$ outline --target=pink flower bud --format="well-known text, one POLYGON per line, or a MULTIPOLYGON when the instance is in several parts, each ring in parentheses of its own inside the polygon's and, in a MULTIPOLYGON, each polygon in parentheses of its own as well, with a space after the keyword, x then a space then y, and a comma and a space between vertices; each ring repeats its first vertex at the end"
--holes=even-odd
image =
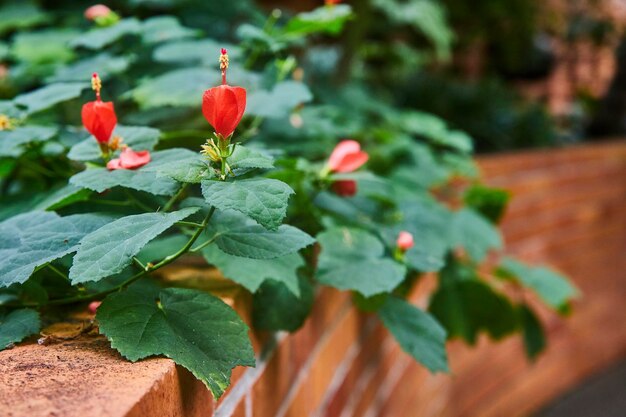
POLYGON ((101 4, 97 4, 90 7, 85 10, 84 15, 86 19, 90 20, 94 20, 99 17, 103 17, 107 16, 111 13, 111 9, 105 5, 101 4))
POLYGON ((370 156, 366 152, 362 151, 359 143, 353 140, 344 140, 339 143, 332 152, 328 161, 328 169, 332 172, 344 173, 348 172, 352 172, 356 170, 366 163, 370 156))
POLYGON ((136 152, 127 146, 121 153, 119 158, 111 159, 107 164, 107 169, 111 170, 122 169, 135 169, 145 165, 150 162, 151 158, 149 151, 148 150, 136 152))
POLYGON ((403 251, 407 251, 409 249, 414 246, 414 239, 412 234, 406 231, 401 231, 398 236, 397 239, 396 244, 399 249, 403 251))
POLYGON ((101 301, 93 301, 89 304, 88 308, 89 312, 93 314, 95 314, 98 308, 101 304, 101 301))

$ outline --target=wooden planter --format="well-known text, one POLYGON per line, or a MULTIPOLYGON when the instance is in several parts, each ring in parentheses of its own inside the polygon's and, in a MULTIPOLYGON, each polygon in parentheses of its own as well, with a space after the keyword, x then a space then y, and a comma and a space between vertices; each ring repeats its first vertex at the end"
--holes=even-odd
MULTIPOLYGON (((303 328, 293 335, 281 333, 253 339, 259 356, 257 368, 235 369, 232 387, 217 404, 202 384, 166 358, 156 358, 130 364, 113 351, 101 336, 89 336, 45 346, 27 344, 0 353, 0 416, 30 417, 49 416, 237 416, 274 417, 331 416, 446 416, 522 416, 534 411, 587 376, 626 355, 626 328, 623 324, 626 287, 626 140, 561 149, 484 157, 479 161, 489 184, 512 190, 514 199, 502 225, 508 252, 528 261, 548 263, 570 276, 585 296, 575 303, 573 317, 563 320, 542 309, 541 313, 549 335, 549 349, 534 363, 527 362, 518 336, 496 344, 483 337, 474 348, 455 341, 449 344, 452 375, 431 375, 403 353, 373 318, 352 308, 348 294, 325 288, 318 294, 313 313, 303 328)), ((423 305, 436 281, 425 278, 412 294, 413 301, 423 305)), ((245 316, 246 294, 224 287, 223 292, 245 316)), ((190 272, 170 269, 171 277, 190 272)))

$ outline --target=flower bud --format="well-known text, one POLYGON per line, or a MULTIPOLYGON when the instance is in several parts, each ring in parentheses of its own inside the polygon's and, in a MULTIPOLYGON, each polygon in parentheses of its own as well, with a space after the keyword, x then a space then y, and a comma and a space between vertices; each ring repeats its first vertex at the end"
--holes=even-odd
POLYGON ((404 252, 408 250, 414 246, 414 239, 412 234, 406 231, 401 231, 398 236, 396 242, 397 248, 404 252))

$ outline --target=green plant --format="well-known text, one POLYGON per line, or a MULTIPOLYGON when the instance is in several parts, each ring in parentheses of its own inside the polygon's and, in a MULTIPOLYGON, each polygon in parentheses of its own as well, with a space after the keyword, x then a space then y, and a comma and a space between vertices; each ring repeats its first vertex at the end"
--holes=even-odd
MULTIPOLYGON (((507 199, 481 186, 470 189, 464 205, 455 183, 460 177, 479 182, 471 157, 472 139, 435 116, 395 107, 357 82, 330 90, 314 78, 315 70, 297 59, 296 52, 317 37, 335 36, 354 15, 348 5, 329 5, 290 17, 274 13, 263 23, 238 26, 239 44, 205 37, 199 28, 184 26, 173 16, 160 15, 143 19, 125 17, 107 26, 87 30, 36 28, 24 54, 25 31, 8 37, 9 67, 16 69, 7 82, 16 95, 0 103, 3 125, 0 135, 0 349, 37 333, 44 324, 75 309, 95 308, 100 332, 130 361, 161 354, 188 368, 219 397, 228 386, 232 367, 255 364, 247 327, 230 307, 202 287, 182 288, 159 278, 160 269, 184 257, 201 259, 253 294, 254 326, 264 330, 298 329, 310 312, 315 284, 353 292, 356 307, 376 314, 403 348, 431 371, 447 371, 446 337, 462 337, 472 344, 481 330, 496 339, 523 330, 530 357, 537 354, 544 338, 538 319, 523 300, 512 301, 500 288, 533 289, 549 306, 564 312, 577 291, 559 274, 506 259, 488 280, 478 270, 489 252, 503 247, 496 223, 507 199), (437 272, 440 284, 426 311, 404 301, 414 282, 427 272, 437 272), (44 37, 61 51, 59 60, 48 60, 48 49, 34 47, 44 37), (94 102, 87 81, 91 79, 98 98, 94 102), (78 120, 96 137, 84 135, 78 120)), ((56 18, 49 12, 35 8, 42 20, 33 20, 32 25, 56 18)), ((3 27, 16 28, 17 19, 3 27)))

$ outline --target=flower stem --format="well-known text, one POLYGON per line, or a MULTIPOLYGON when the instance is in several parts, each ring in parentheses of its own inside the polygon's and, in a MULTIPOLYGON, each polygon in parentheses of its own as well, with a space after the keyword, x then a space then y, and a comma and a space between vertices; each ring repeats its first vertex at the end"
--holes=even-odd
POLYGON ((163 206, 163 210, 164 212, 168 212, 180 197, 185 191, 187 187, 188 183, 184 183, 175 195, 171 197, 169 201, 163 206))

